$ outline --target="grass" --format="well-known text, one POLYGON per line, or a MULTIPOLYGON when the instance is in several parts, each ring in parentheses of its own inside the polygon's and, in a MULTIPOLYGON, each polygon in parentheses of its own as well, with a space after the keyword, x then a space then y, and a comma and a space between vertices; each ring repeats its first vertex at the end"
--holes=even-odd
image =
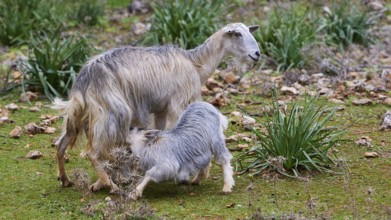
POLYGON ((211 0, 206 1, 194 0, 188 1, 170 0, 163 3, 155 2, 151 4, 154 15, 153 14, 151 30, 147 33, 143 43, 147 45, 170 44, 176 44, 183 48, 189 49, 197 46, 204 42, 207 38, 217 30, 219 19, 219 15, 224 13, 224 11, 227 7, 222 0, 211 1, 211 0))
POLYGON ((299 68, 304 66, 307 62, 307 59, 302 50, 315 40, 316 28, 315 24, 316 20, 310 12, 299 7, 293 7, 286 9, 276 6, 271 13, 270 12, 267 19, 261 27, 259 32, 254 33, 255 37, 260 45, 261 52, 274 60, 278 67, 277 69, 284 71, 293 68, 299 68))
MULTIPOLYGON (((144 199, 155 212, 156 217, 163 216, 173 219, 188 218, 192 219, 203 218, 241 218, 250 217, 259 207, 264 217, 279 216, 292 214, 309 218, 314 218, 322 216, 338 219, 345 217, 363 219, 386 219, 390 217, 386 210, 390 208, 391 196, 389 189, 391 177, 388 171, 391 167, 391 160, 384 158, 380 158, 368 160, 363 157, 363 153, 369 149, 355 146, 351 141, 337 147, 339 156, 345 158, 346 163, 341 175, 319 174, 311 176, 308 182, 299 181, 294 179, 284 178, 277 180, 241 175, 235 176, 236 184, 232 195, 225 195, 221 193, 222 183, 221 169, 216 165, 212 166, 211 178, 203 182, 201 186, 195 187, 178 186, 171 182, 166 182, 158 184, 149 184, 145 191, 144 199), (315 208, 309 210, 308 206, 309 200, 315 204, 315 208), (252 183, 252 190, 248 191, 247 187, 252 183), (373 191, 371 195, 367 193, 369 189, 373 191)), ((61 123, 57 122, 55 126, 59 128, 55 135, 38 134, 32 137, 24 135, 19 139, 8 139, 8 134, 15 125, 23 126, 29 122, 39 122, 38 117, 42 114, 54 114, 49 108, 41 108, 43 112, 35 113, 30 112, 26 109, 20 109, 9 117, 17 122, 13 124, 1 124, 0 135, 0 152, 2 159, 0 166, 0 172, 4 181, 0 182, 0 194, 2 198, 0 205, 2 209, 0 218, 7 219, 36 219, 47 218, 52 219, 87 218, 80 210, 90 202, 97 200, 104 203, 104 198, 108 196, 114 199, 118 197, 109 195, 104 191, 88 195, 75 188, 61 188, 56 176, 55 148, 51 146, 52 139, 59 136, 61 123), (25 155, 32 149, 40 150, 44 156, 37 160, 26 159, 25 155), (31 148, 25 148, 26 144, 31 144, 31 148)), ((388 133, 378 131, 378 115, 383 113, 387 107, 380 105, 368 107, 347 106, 346 111, 337 113, 338 120, 334 120, 333 124, 341 126, 358 118, 362 118, 342 137, 354 140, 363 135, 370 135, 377 151, 384 153, 391 151, 388 133), (379 145, 383 139, 387 142, 386 146, 379 145)), ((88 160, 79 157, 80 150, 85 150, 84 146, 79 146, 70 151, 70 162, 65 165, 69 174, 75 168, 85 169, 93 181, 97 179, 88 160)), ((0 99, 1 107, 16 99, 13 95, 0 99)), ((227 135, 238 132, 244 132, 244 128, 231 126, 227 135)), ((242 100, 254 100, 254 96, 238 96, 233 103, 242 100)), ((256 105, 245 107, 251 113, 262 106, 256 105)), ((223 113, 236 108, 233 104, 222 109, 223 113)), ((92 219, 100 219, 102 215, 98 214, 92 219)), ((236 148, 235 144, 229 144, 229 148, 236 148)), ((134 206, 138 207, 142 204, 138 201, 134 206)), ((20 105, 30 107, 29 103, 20 105)))

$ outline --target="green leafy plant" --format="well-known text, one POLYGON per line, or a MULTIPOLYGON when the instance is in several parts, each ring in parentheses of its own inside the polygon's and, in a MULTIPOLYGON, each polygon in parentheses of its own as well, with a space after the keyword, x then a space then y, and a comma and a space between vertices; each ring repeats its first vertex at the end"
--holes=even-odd
POLYGON ((259 174, 266 169, 272 169, 285 175, 290 175, 299 176, 301 170, 305 170, 330 171, 334 161, 330 155, 330 149, 339 141, 338 137, 344 130, 331 129, 326 126, 335 114, 336 108, 327 108, 323 105, 318 105, 316 102, 317 98, 306 99, 302 107, 294 103, 289 113, 285 113, 279 107, 274 94, 273 103, 274 108, 272 115, 266 122, 262 123, 266 130, 266 134, 254 128, 253 131, 259 139, 259 144, 248 151, 239 156, 238 162, 242 171, 251 171, 253 175, 259 174))
POLYGON ((224 4, 227 4, 222 0, 218 0, 214 1, 210 0, 205 1, 199 0, 182 1, 178 0, 170 0, 161 2, 157 1, 151 4, 154 14, 151 29, 142 43, 150 45, 153 44, 164 44, 169 43, 174 44, 178 44, 182 47, 187 49, 196 47, 200 44, 215 31, 220 17, 227 8, 224 4))
POLYGON ((0 44, 11 46, 26 44, 30 37, 30 33, 42 33, 54 29, 63 21, 64 17, 56 7, 55 1, 49 0, 31 0, 27 1, 21 0, 2 0, 0 3, 0 44))
POLYGON ((85 38, 71 36, 66 38, 63 37, 59 34, 58 30, 50 36, 44 35, 45 36, 38 35, 33 38, 29 46, 31 48, 31 52, 23 69, 24 75, 24 80, 22 84, 23 88, 25 89, 30 86, 41 88, 46 96, 50 99, 56 97, 61 97, 66 96, 75 79, 78 72, 85 61, 91 52, 91 48, 85 38))
POLYGON ((91 0, 77 1, 71 0, 70 9, 70 18, 79 23, 88 25, 89 26, 93 26, 98 24, 99 22, 99 18, 103 16, 104 12, 104 4, 99 0, 91 0))
POLYGON ((365 11, 361 11, 354 5, 349 4, 345 2, 338 4, 335 1, 332 8, 325 7, 325 11, 324 16, 321 17, 320 22, 319 31, 324 31, 327 36, 327 43, 336 45, 342 50, 348 47, 353 43, 362 45, 367 46, 373 42, 373 37, 368 30, 371 26, 374 20, 375 19, 371 19, 369 13, 365 11))
POLYGON ((266 24, 262 25, 261 31, 254 34, 260 45, 261 52, 273 59, 278 66, 278 70, 285 70, 296 67, 301 67, 305 65, 306 61, 305 57, 302 52, 304 47, 314 41, 316 32, 315 20, 310 12, 300 10, 300 8, 293 8, 288 10, 277 7, 269 14, 266 24))

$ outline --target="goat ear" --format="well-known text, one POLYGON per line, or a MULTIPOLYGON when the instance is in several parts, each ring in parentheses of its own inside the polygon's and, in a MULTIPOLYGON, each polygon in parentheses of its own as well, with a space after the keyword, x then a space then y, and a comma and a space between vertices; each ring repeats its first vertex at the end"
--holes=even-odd
POLYGON ((252 33, 260 28, 259 27, 258 25, 255 25, 247 27, 249 28, 250 33, 252 33))
POLYGON ((149 144, 153 142, 157 142, 156 141, 158 138, 158 136, 160 132, 160 130, 149 130, 145 132, 144 135, 146 139, 146 143, 149 144))

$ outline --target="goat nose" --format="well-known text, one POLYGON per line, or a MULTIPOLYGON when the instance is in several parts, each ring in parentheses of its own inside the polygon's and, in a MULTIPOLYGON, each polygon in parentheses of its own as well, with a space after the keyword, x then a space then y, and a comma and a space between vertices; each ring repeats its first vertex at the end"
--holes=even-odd
POLYGON ((260 52, 258 51, 256 51, 255 54, 256 55, 259 57, 260 57, 260 52))

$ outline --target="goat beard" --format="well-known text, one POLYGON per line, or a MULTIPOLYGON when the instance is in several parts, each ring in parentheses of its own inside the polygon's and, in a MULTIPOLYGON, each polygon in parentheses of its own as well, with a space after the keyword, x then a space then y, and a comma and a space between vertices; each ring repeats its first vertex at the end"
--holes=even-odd
POLYGON ((233 60, 233 64, 236 68, 237 71, 240 75, 244 73, 253 67, 255 64, 249 62, 247 58, 234 58, 233 60))

